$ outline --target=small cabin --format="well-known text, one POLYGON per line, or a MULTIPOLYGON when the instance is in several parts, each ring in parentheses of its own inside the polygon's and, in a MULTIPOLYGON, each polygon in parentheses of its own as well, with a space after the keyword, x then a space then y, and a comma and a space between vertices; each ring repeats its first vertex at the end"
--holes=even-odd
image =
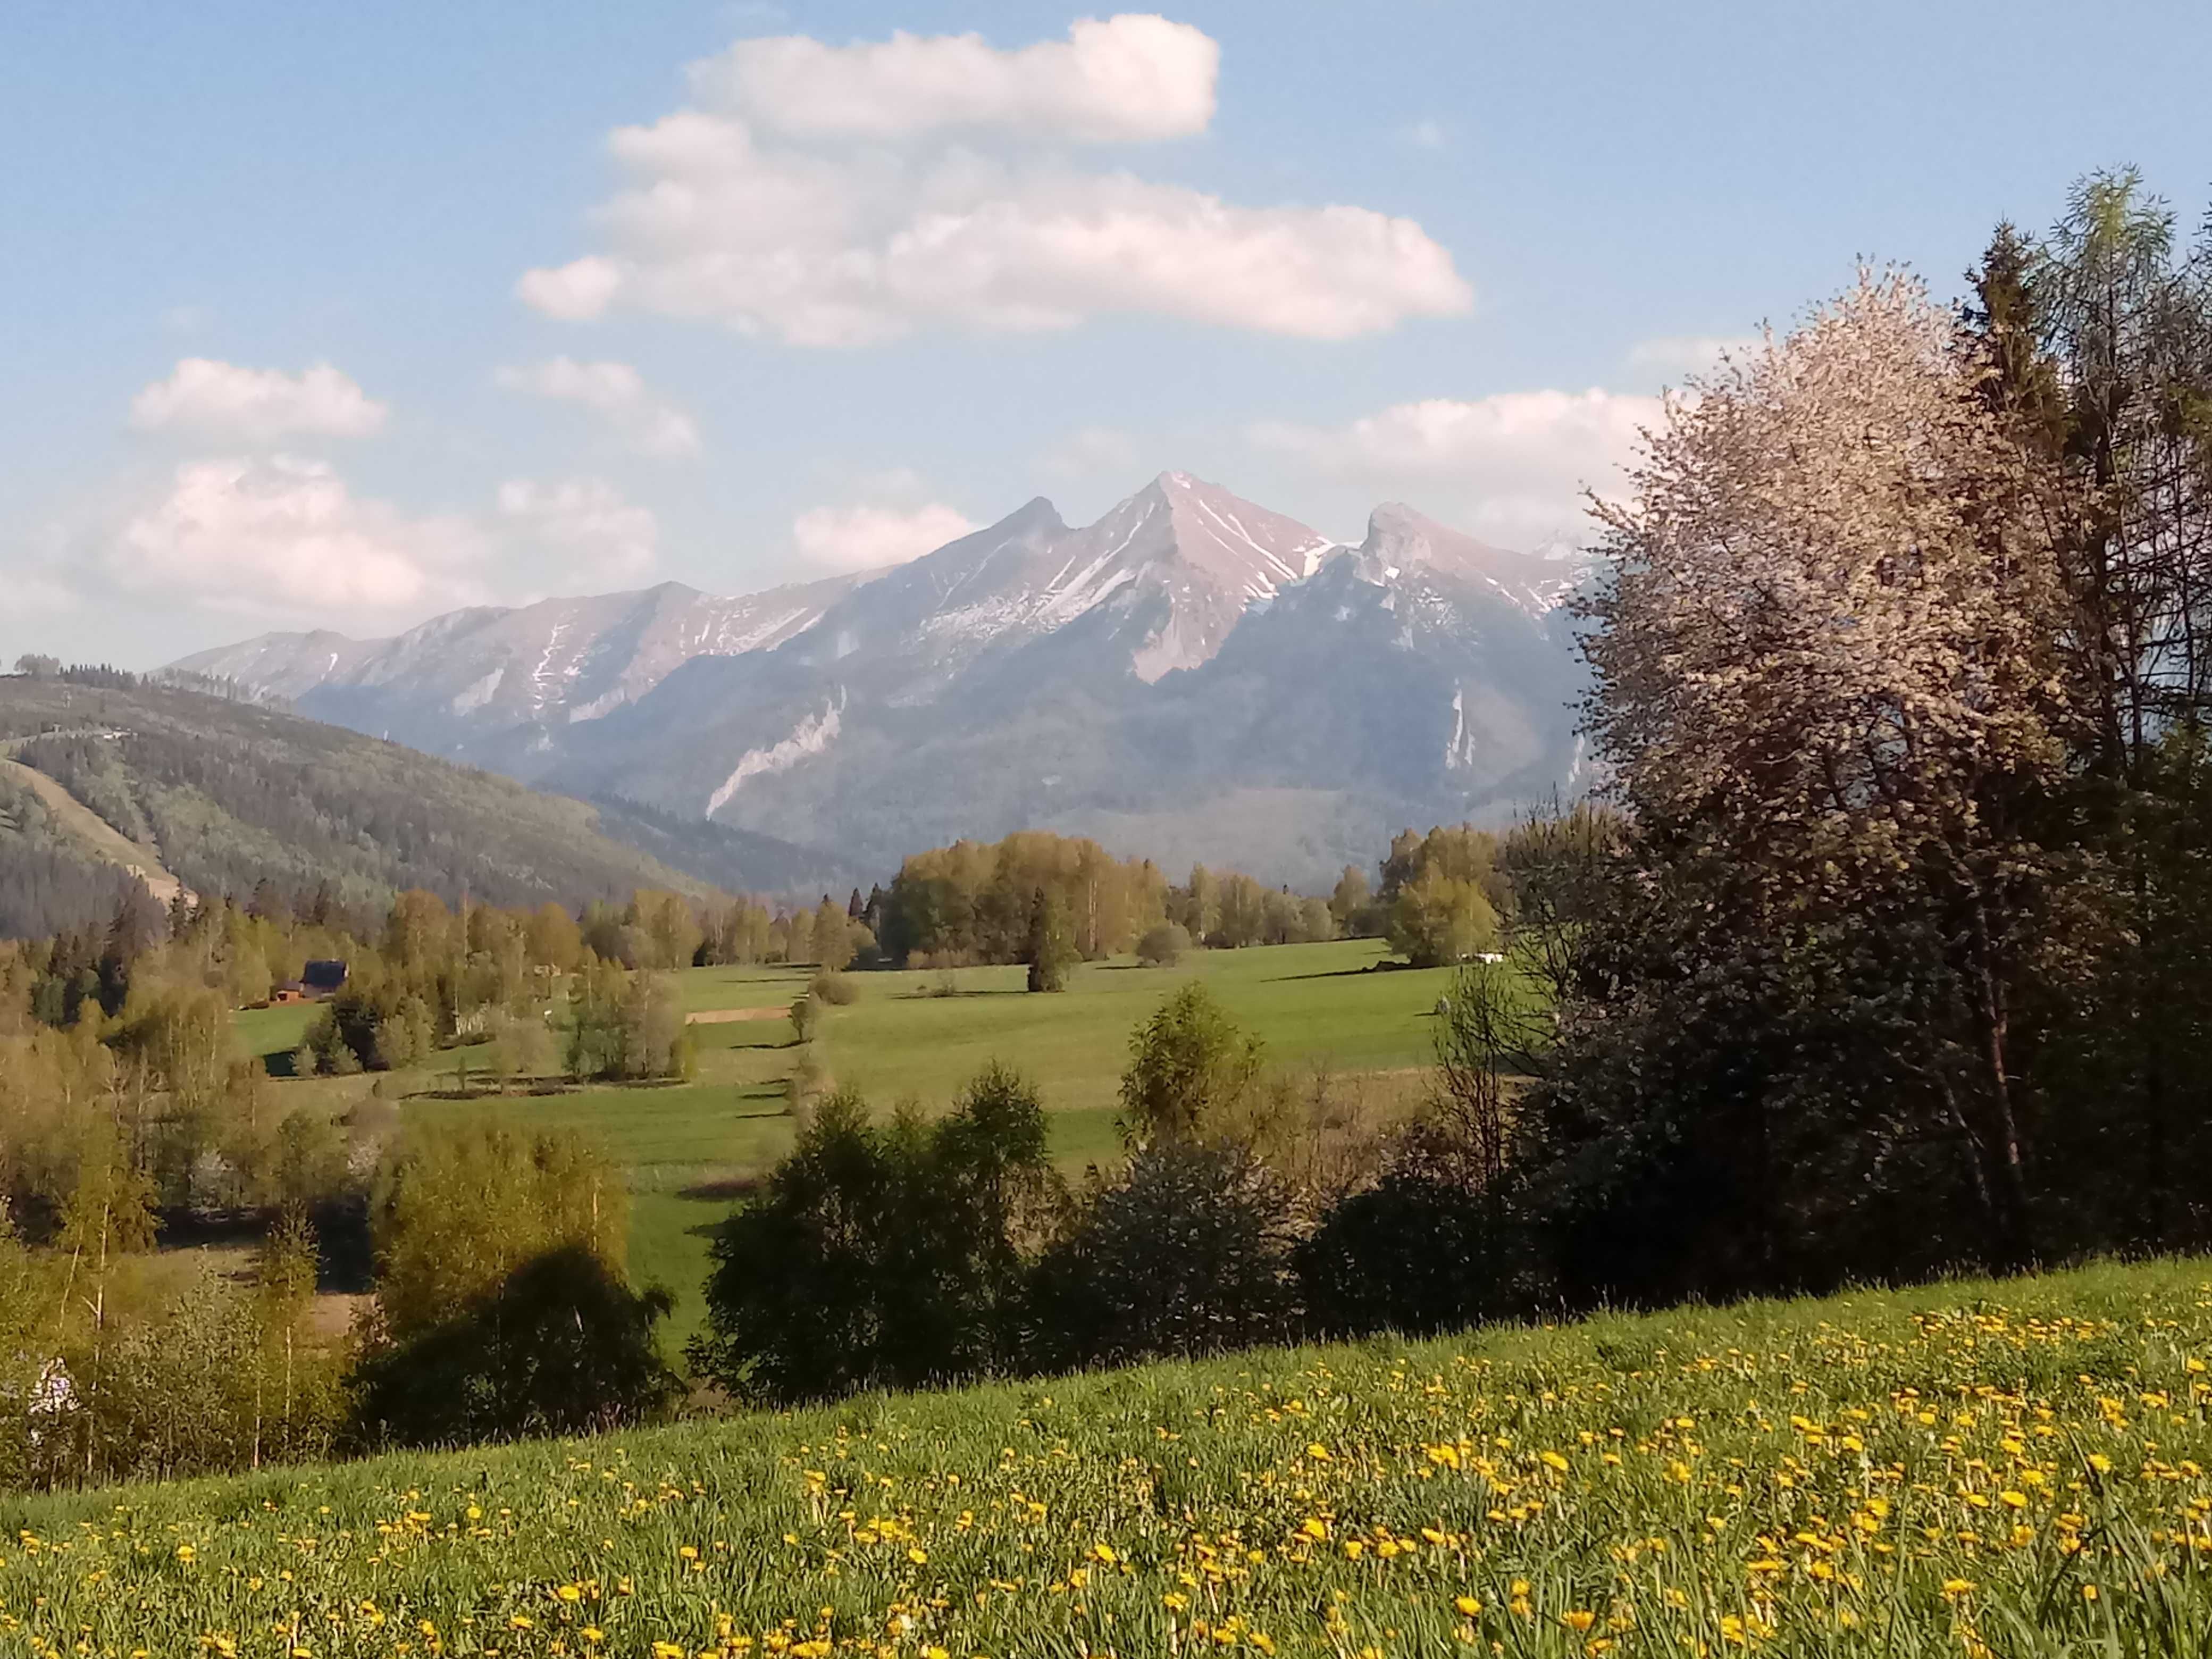
POLYGON ((342 960, 315 960, 306 963, 299 985, 304 1000, 321 1000, 335 995, 345 987, 349 975, 348 963, 342 960))
POLYGON ((275 988, 270 1000, 272 1006, 300 1004, 308 1000, 304 987, 298 981, 289 981, 275 988))

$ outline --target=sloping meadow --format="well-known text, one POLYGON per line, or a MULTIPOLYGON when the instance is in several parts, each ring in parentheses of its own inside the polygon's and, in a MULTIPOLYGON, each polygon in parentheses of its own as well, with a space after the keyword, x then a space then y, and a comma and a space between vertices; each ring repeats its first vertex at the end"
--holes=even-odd
POLYGON ((1487 1333, 1437 1341, 1286 1351, 562 1443, 410 1456, 199 1484, 0 1502, 0 1647, 46 1655, 1132 1655, 1246 1650, 1290 1655, 2204 1652, 2212 1639, 2211 1263, 2196 1261, 1487 1333))

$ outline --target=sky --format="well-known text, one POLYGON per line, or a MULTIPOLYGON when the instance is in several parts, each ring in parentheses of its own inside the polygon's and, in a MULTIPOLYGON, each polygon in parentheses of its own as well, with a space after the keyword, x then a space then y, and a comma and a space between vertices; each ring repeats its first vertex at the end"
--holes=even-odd
POLYGON ((2212 187, 2212 6, 2107 0, 2095 12, 2033 0, 1769 3, 1222 0, 1152 14, 925 0, 324 3, 322 0, 9 0, 0 80, 0 662, 31 651, 142 668, 275 629, 387 635, 452 608, 678 582, 731 593, 905 560, 1045 495, 1081 524, 1170 468, 1194 473, 1347 541, 1390 499, 1509 547, 1562 547, 1586 536, 1582 490, 1613 491, 1663 389, 1849 284, 1860 259, 1908 264, 1948 299, 1998 219, 2047 226, 2079 173, 2130 163, 2193 226, 2212 187))

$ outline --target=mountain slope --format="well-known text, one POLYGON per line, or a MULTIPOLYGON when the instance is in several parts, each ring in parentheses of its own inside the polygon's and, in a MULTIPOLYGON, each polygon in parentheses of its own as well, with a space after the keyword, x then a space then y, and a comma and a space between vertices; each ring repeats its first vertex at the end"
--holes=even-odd
POLYGON ((1579 566, 1492 548, 1394 503, 1377 509, 1356 549, 1184 473, 1168 472, 1089 526, 1069 526, 1046 500, 872 579, 780 592, 805 598, 757 646, 698 650, 609 681, 629 638, 589 607, 636 608, 651 595, 441 619, 364 658, 312 636, 258 641, 187 662, 301 697, 301 706, 364 729, 418 732, 440 749, 582 797, 641 802, 667 827, 705 823, 884 867, 916 847, 1033 826, 1090 832, 1121 851, 1228 864, 1306 883, 1371 857, 1396 827, 1505 813, 1571 781, 1577 761, 1570 713, 1583 679, 1561 602, 1583 574, 1579 566), (520 702, 491 635, 523 627, 538 651, 562 616, 592 639, 564 702, 520 702))
POLYGON ((530 753, 548 748, 547 731, 595 719, 647 692, 690 658, 770 649, 810 626, 861 578, 842 577, 732 599, 712 598, 678 584, 593 598, 550 599, 515 610, 481 608, 448 613, 393 639, 362 641, 325 632, 272 635, 189 657, 173 665, 181 671, 227 679, 292 701, 305 714, 436 751, 524 770, 530 753))
MULTIPOLYGON (((376 907, 411 885, 510 906, 616 896, 641 885, 706 894, 711 886, 599 833, 595 808, 361 735, 270 709, 164 687, 116 689, 18 677, 0 678, 0 750, 42 776, 41 797, 63 789, 118 838, 202 894, 246 893, 264 878, 287 891, 310 891, 325 884, 341 902, 376 907)), ((15 856, 70 856, 47 803, 46 821, 36 843, 0 836, 0 866, 15 856)), ((102 856, 80 840, 75 853, 88 864, 102 856)), ((20 805, 9 816, 30 826, 20 805)))

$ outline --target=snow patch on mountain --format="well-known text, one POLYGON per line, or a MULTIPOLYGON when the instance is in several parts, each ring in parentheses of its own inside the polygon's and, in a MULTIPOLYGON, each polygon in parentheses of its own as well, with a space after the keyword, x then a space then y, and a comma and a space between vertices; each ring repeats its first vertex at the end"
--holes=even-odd
POLYGON ((810 714, 802 720, 790 735, 770 747, 746 751, 726 781, 710 796, 703 815, 710 818, 732 799, 749 779, 785 771, 806 759, 826 752, 839 734, 844 701, 842 695, 818 714, 810 714))
POLYGON ((505 665, 500 665, 472 684, 453 699, 449 706, 454 715, 465 715, 487 704, 496 693, 505 676, 505 665))

